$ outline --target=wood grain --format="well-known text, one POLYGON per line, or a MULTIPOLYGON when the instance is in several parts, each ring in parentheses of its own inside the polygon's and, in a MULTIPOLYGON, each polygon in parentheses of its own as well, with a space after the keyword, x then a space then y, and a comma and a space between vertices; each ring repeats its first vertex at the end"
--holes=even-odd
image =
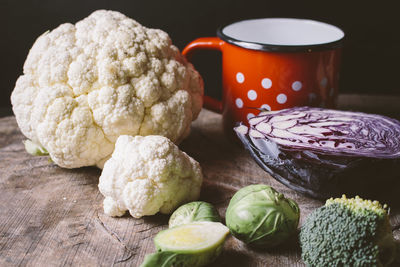
MULTIPOLYGON (((103 214, 102 207, 103 198, 97 187, 100 170, 92 167, 69 170, 60 168, 49 161, 47 157, 33 157, 25 152, 22 142, 24 138, 18 129, 14 116, 0 119, 0 266, 139 266, 146 254, 154 251, 153 238, 157 232, 167 227, 168 216, 158 215, 137 219, 127 216, 120 218, 111 218, 103 214)), ((231 196, 240 188, 246 185, 257 183, 267 183, 297 202, 301 209, 301 223, 312 210, 320 206, 322 202, 308 198, 297 193, 276 181, 259 168, 246 152, 239 145, 229 142, 225 137, 221 128, 221 116, 203 109, 199 118, 193 123, 191 135, 180 145, 181 149, 199 161, 203 169, 205 180, 202 188, 201 199, 215 204, 223 216, 231 196)), ((224 252, 212 266, 304 266, 300 257, 300 249, 295 238, 281 247, 265 251, 252 250, 231 236, 226 242, 224 252)), ((391 219, 396 237, 400 239, 400 212, 396 206, 392 209, 391 219)))

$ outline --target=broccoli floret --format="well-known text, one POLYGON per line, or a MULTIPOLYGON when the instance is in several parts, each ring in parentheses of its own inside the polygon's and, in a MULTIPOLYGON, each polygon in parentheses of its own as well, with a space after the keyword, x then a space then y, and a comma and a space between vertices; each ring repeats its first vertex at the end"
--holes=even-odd
POLYGON ((302 250, 302 260, 309 266, 388 266, 395 260, 397 245, 392 233, 387 211, 386 205, 382 206, 378 201, 363 200, 362 198, 358 197, 348 199, 344 194, 341 198, 327 200, 325 205, 314 211, 306 220, 301 229, 300 236, 300 242, 302 250))

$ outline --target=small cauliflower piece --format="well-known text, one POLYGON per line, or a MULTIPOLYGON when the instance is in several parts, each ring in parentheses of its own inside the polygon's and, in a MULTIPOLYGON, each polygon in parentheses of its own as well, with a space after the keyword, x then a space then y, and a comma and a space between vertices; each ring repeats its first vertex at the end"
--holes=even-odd
POLYGON ((41 35, 33 45, 24 64, 23 73, 17 80, 11 98, 14 113, 21 132, 28 138, 33 146, 42 147, 57 165, 68 168, 96 165, 101 168, 113 151, 115 142, 120 135, 164 135, 177 144, 189 134, 191 122, 196 119, 202 107, 203 83, 199 74, 172 43, 168 34, 160 30, 147 28, 130 18, 116 11, 99 10, 75 24, 66 23, 41 35))
POLYGON ((104 213, 110 216, 121 216, 128 210, 133 217, 138 218, 147 215, 153 215, 159 212, 166 214, 170 213, 177 207, 183 203, 198 199, 200 192, 203 177, 199 163, 182 151, 171 141, 166 137, 154 135, 144 136, 134 136, 122 135, 117 139, 114 152, 109 160, 105 164, 99 180, 99 187, 100 191, 105 197, 103 205, 104 207, 104 213))

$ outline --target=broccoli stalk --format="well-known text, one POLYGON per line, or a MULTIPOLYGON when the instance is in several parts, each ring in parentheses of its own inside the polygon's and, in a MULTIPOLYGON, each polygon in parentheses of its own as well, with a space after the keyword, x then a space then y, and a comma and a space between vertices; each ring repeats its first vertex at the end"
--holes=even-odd
POLYGON ((393 263, 396 257, 397 244, 393 237, 388 217, 387 209, 386 205, 382 205, 377 201, 364 200, 358 197, 348 199, 344 194, 341 198, 327 200, 326 204, 313 212, 306 220, 301 229, 300 236, 300 242, 302 250, 302 259, 309 266, 388 266, 393 263))

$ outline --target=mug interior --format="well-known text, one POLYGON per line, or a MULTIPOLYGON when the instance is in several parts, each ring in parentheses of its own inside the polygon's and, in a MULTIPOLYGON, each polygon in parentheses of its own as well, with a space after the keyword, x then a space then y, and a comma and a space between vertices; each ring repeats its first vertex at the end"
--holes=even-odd
POLYGON ((344 32, 338 27, 325 23, 312 20, 289 18, 263 18, 261 19, 255 19, 240 21, 224 27, 218 31, 218 36, 224 40, 239 46, 253 49, 270 50, 278 50, 282 49, 295 50, 314 47, 335 48, 344 37, 344 32))

